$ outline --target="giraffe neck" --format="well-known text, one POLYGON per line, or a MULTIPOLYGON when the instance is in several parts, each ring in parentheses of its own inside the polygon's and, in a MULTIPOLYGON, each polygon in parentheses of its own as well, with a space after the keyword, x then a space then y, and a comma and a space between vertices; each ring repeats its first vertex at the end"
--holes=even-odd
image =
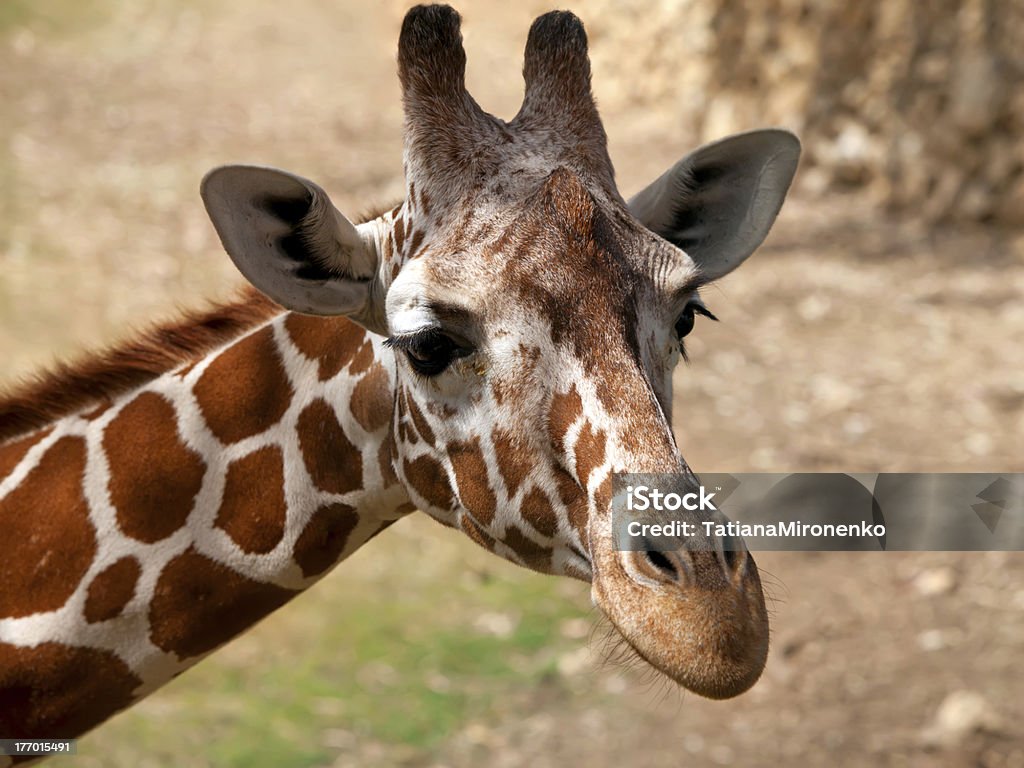
POLYGON ((282 314, 218 351, 117 398, 0 447, 0 522, 6 533, 5 557, 0 562, 0 735, 74 737, 169 680, 319 579, 323 574, 411 508, 393 469, 394 358, 378 338, 349 321, 282 314))

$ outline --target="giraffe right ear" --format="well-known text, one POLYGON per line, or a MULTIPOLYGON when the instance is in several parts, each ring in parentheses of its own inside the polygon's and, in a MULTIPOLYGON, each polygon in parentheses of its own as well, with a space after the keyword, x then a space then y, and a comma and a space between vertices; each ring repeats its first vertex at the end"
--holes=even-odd
POLYGON ((378 257, 371 233, 362 233, 334 207, 325 191, 309 180, 272 168, 234 165, 214 169, 205 176, 201 185, 201 193, 205 206, 226 251, 242 274, 258 289, 286 308, 306 314, 372 316, 373 282, 378 270, 378 257))

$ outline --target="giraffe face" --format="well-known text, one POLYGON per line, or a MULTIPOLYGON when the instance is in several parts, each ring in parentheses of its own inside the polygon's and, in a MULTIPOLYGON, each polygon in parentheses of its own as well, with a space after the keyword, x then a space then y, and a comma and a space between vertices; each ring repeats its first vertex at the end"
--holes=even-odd
POLYGON ((594 600, 641 656, 692 690, 717 698, 747 689, 761 672, 767 651, 767 621, 758 573, 752 557, 723 552, 715 542, 693 539, 674 554, 619 552, 613 548, 611 530, 611 475, 617 472, 679 473, 692 477, 671 431, 672 375, 696 316, 710 313, 698 294, 705 275, 694 258, 644 225, 618 197, 587 183, 579 171, 560 165, 526 184, 507 209, 485 194, 469 209, 489 212, 468 222, 435 225, 420 251, 403 263, 385 298, 390 347, 396 352, 398 404, 395 425, 398 472, 417 506, 500 556, 536 570, 591 580, 594 600))
POLYGON ((396 353, 398 403, 395 435, 400 473, 417 503, 442 522, 459 528, 492 551, 537 570, 590 578, 593 572, 589 535, 592 514, 604 515, 608 501, 596 497, 609 473, 642 466, 674 471, 682 467, 669 428, 672 371, 681 354, 676 321, 701 306, 696 291, 697 269, 686 255, 637 224, 621 204, 601 204, 576 173, 560 166, 526 189, 494 226, 494 215, 464 225, 467 240, 458 247, 431 247, 404 264, 385 299, 390 346, 396 353))
POLYGON ((693 691, 713 697, 737 695, 757 680, 766 659, 768 626, 758 572, 750 555, 726 553, 714 542, 691 539, 675 553, 618 552, 612 547, 611 475, 618 472, 691 473, 676 446, 670 424, 672 372, 697 315, 709 315, 698 288, 734 269, 762 242, 777 214, 796 167, 800 144, 786 131, 760 131, 736 136, 695 150, 627 203, 617 191, 603 131, 591 94, 584 28, 571 13, 557 12, 540 17, 530 30, 525 62, 526 96, 519 114, 508 123, 483 113, 466 91, 458 15, 446 6, 420 6, 407 15, 398 47, 405 114, 406 201, 398 208, 356 228, 313 182, 272 170, 233 167, 215 171, 204 180, 203 196, 229 253, 251 282, 287 307, 309 313, 347 315, 382 337, 394 357, 393 466, 416 506, 499 555, 536 570, 590 580, 593 599, 633 649, 658 669, 693 691))

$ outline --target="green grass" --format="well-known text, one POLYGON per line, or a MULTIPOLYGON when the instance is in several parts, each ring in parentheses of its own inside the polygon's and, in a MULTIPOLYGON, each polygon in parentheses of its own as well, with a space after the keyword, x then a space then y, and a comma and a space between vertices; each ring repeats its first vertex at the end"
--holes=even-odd
POLYGON ((565 620, 588 616, 587 586, 540 576, 504 564, 425 521, 407 521, 424 539, 384 536, 300 598, 249 633, 82 741, 78 755, 54 766, 180 765, 305 767, 333 764, 346 749, 363 750, 375 744, 389 753, 427 759, 445 740, 469 723, 489 723, 520 716, 540 690, 557 693, 568 684, 558 677, 557 658, 587 641, 564 638, 559 628, 565 620), (367 576, 365 568, 375 555, 396 565, 367 576), (498 616, 498 630, 481 624, 480 615, 498 616), (426 539, 431 539, 427 551, 417 551, 426 539))
POLYGON ((111 6, 110 0, 3 0, 0 4, 0 36, 22 28, 30 28, 35 32, 45 34, 61 34, 78 31, 84 26, 89 26, 99 22, 106 16, 111 6))

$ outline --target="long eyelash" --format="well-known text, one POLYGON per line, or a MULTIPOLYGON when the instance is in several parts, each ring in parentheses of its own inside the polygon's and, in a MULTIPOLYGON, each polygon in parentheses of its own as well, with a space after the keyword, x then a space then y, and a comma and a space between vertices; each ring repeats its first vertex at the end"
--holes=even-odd
MULTIPOLYGON (((693 303, 689 305, 695 313, 716 322, 720 321, 708 308, 701 304, 693 303)), ((690 358, 685 346, 684 340, 680 339, 679 344, 679 348, 681 356, 685 364, 690 364, 690 358)))
POLYGON ((417 346, 437 340, 443 335, 437 327, 429 327, 411 333, 394 335, 385 340, 384 345, 389 348, 407 351, 417 346))
POLYGON ((700 304, 695 303, 691 305, 695 313, 714 321, 718 322, 719 320, 708 308, 700 304))

